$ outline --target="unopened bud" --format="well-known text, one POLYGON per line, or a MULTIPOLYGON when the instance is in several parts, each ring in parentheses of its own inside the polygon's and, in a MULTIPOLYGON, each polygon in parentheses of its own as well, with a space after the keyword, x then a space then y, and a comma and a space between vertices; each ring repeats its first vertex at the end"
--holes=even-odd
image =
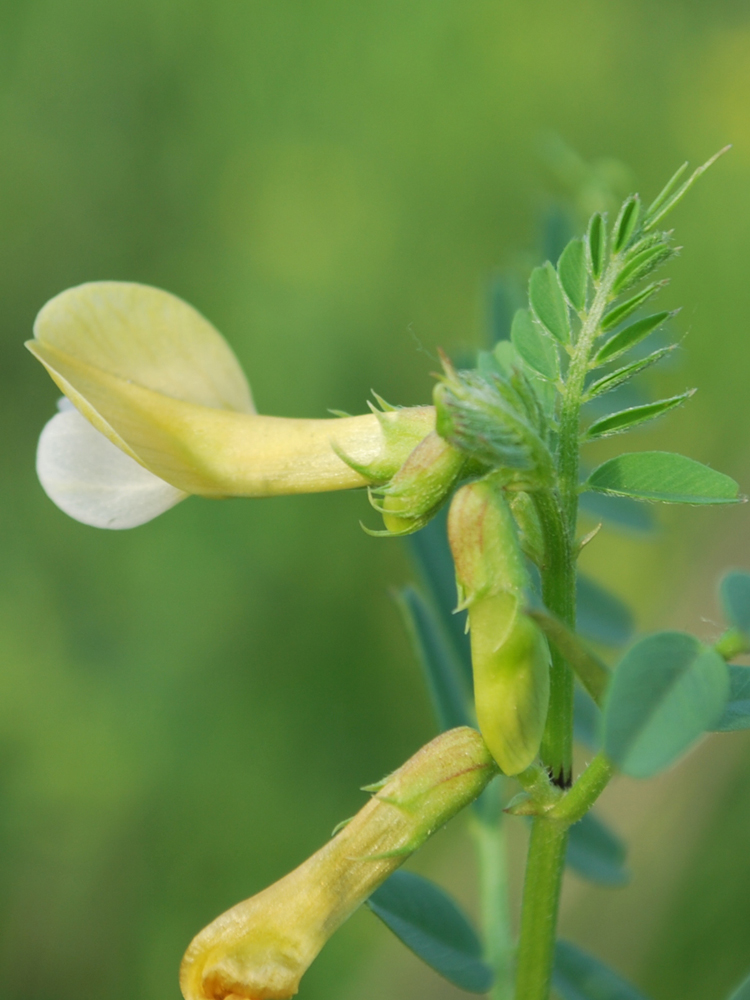
POLYGON ((498 770, 480 734, 466 726, 441 734, 377 787, 375 796, 334 838, 298 868, 257 895, 228 910, 197 935, 186 952, 181 968, 180 983, 185 1000, 285 1000, 295 995, 301 978, 329 937, 376 888, 433 833, 479 795, 498 770))
POLYGON ((526 570, 512 515, 499 486, 490 478, 461 487, 452 501, 448 521, 449 538, 456 568, 457 581, 463 607, 468 607, 477 719, 483 736, 497 762, 506 774, 516 774, 526 769, 537 755, 545 724, 549 694, 549 653, 546 641, 538 626, 524 614, 524 590, 527 583, 526 570))
POLYGON ((414 449, 388 485, 371 490, 371 502, 382 513, 386 530, 393 534, 409 534, 424 526, 441 505, 453 487, 465 462, 465 456, 432 430, 414 449))

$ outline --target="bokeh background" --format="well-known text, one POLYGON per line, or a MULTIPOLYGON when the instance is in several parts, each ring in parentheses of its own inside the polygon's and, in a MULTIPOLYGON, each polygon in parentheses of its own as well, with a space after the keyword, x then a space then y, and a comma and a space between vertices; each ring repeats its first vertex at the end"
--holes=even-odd
MULTIPOLYGON (((735 0, 583 0, 570 4, 500 0, 213 0, 0 0, 0 462, 0 993, 9 1000, 177 1000, 176 967, 190 936, 223 909, 277 878, 318 846, 364 800, 357 787, 392 769, 434 733, 429 704, 390 590, 412 574, 401 542, 368 538, 357 522, 377 523, 362 494, 252 501, 188 501, 145 527, 121 534, 96 531, 70 521, 45 498, 34 477, 35 438, 54 409, 56 389, 21 346, 41 304, 67 286, 91 279, 132 279, 168 288, 197 306, 226 334, 249 374, 262 412, 323 417, 329 407, 360 412, 372 387, 398 405, 428 400, 437 344, 460 353, 487 338, 493 273, 534 263, 545 216, 568 192, 548 160, 552 132, 590 163, 613 157, 630 169, 599 163, 618 182, 652 196, 682 160, 700 161, 729 141, 735 145, 672 217, 685 250, 662 301, 684 305, 676 329, 687 334, 679 363, 652 374, 654 392, 701 387, 690 406, 632 441, 635 447, 682 448, 750 485, 747 385, 750 374, 750 11, 735 0)), ((566 933, 616 966, 659 1000, 721 997, 750 964, 750 741, 737 735, 713 738, 671 773, 649 784, 620 781, 607 793, 603 809, 631 844, 633 885, 619 892, 566 884, 563 923, 566 933)), ((750 510, 665 510, 654 540, 605 534, 586 553, 587 569, 634 605, 640 630, 668 625, 718 633, 715 579, 723 565, 750 565, 750 510)), ((304 1000, 458 997, 362 911, 335 937, 302 984, 304 1000)), ((460 819, 417 862, 475 908, 473 858, 460 819)))

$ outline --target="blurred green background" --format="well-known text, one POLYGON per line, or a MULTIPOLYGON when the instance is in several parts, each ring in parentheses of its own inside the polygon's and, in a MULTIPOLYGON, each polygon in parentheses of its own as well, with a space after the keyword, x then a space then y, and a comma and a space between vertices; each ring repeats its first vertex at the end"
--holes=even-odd
MULTIPOLYGON (((634 447, 683 448, 750 485, 746 387, 750 373, 750 10, 735 0, 584 0, 571 4, 490 0, 213 0, 1 0, 0 7, 0 229, 2 482, 0 623, 0 993, 9 1000, 177 999, 176 968, 189 938, 216 914, 295 866, 364 801, 357 788, 396 766, 434 733, 429 707, 390 589, 411 575, 401 542, 367 538, 357 522, 377 523, 362 494, 219 503, 193 499, 135 532, 107 533, 75 524, 50 504, 34 478, 34 448, 39 431, 54 409, 56 389, 21 346, 43 302, 67 286, 93 279, 137 280, 168 288, 197 306, 225 333, 246 368, 262 412, 323 417, 328 407, 360 412, 371 387, 399 405, 428 400, 437 344, 455 352, 482 343, 488 322, 488 287, 495 270, 532 261, 545 211, 562 190, 541 153, 552 130, 588 160, 618 157, 648 198, 685 158, 700 162, 728 141, 735 146, 672 217, 685 248, 663 302, 684 307, 676 329, 689 333, 680 362, 652 375, 655 391, 701 387, 690 406, 632 441, 634 447)), ((603 809, 632 845, 633 885, 625 891, 594 890, 571 878, 564 900, 563 930, 664 1000, 721 997, 750 963, 750 742, 740 735, 712 739, 675 770, 648 785, 622 781, 607 793, 603 809)), ((604 536, 587 552, 586 568, 635 605, 641 630, 667 625, 718 632, 714 585, 722 565, 750 565, 749 511, 745 509, 665 511, 656 541, 604 536)), ((305 1000, 459 996, 394 942, 370 914, 360 913, 335 938, 302 983, 305 1000)), ((474 906, 472 858, 458 820, 417 862, 474 906)))

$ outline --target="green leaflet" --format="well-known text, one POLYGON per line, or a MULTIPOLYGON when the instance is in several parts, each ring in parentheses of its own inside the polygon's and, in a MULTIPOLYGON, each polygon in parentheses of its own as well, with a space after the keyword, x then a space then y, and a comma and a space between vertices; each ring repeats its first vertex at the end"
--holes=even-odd
POLYGON ((720 601, 725 614, 730 623, 746 635, 750 637, 750 573, 739 571, 731 571, 722 578, 719 589, 720 601))
POLYGON ((594 358, 592 367, 597 367, 611 361, 639 343, 671 317, 675 312, 664 311, 634 322, 620 331, 603 344, 594 358))
POLYGON ((697 168, 686 182, 673 193, 674 186, 688 164, 683 165, 649 208, 643 227, 644 231, 648 231, 652 229, 679 203, 698 178, 720 157, 732 147, 728 145, 721 149, 705 163, 697 168))
POLYGON ((590 811, 578 822, 570 828, 566 859, 566 864, 582 877, 599 884, 613 887, 627 885, 630 875, 625 862, 627 851, 623 841, 590 811))
POLYGON ((732 993, 728 999, 729 1000, 750 1000, 750 976, 748 976, 732 993))
POLYGON ((563 1000, 646 1000, 643 994, 612 970, 597 959, 568 942, 559 939, 555 948, 555 961, 552 979, 552 985, 563 1000))
POLYGON ((676 251, 663 241, 632 256, 623 267, 613 286, 613 292, 618 295, 635 285, 676 254, 676 251))
POLYGON ((462 667, 437 618, 431 607, 413 587, 407 585, 399 592, 399 602, 425 674, 435 712, 441 731, 461 726, 475 726, 469 707, 468 691, 462 667))
POLYGON ((650 777, 671 764, 699 738, 702 733, 716 724, 724 710, 730 691, 729 672, 726 664, 719 654, 688 634, 677 632, 662 632, 642 640, 630 649, 615 670, 604 708, 603 748, 606 754, 624 773, 637 778, 650 777))
POLYGON ((602 332, 606 332, 613 329, 626 319, 666 284, 665 280, 653 283, 629 299, 611 309, 603 318, 601 325, 602 332))
POLYGON ((613 238, 612 251, 616 254, 626 247, 635 231, 639 218, 641 205, 639 196, 635 194, 626 199, 621 208, 620 212, 613 228, 613 238))
POLYGON ((703 505, 742 502, 743 498, 739 496, 737 483, 731 478, 687 457, 673 453, 657 451, 647 451, 620 455, 602 464, 589 477, 583 488, 642 500, 703 505))
POLYGON ((370 897, 366 904, 406 946, 439 974, 461 989, 476 993, 486 993, 492 985, 492 971, 482 959, 482 947, 478 935, 466 917, 447 893, 427 879, 408 871, 396 871, 370 897))
POLYGON ((601 520, 614 528, 645 534, 652 534, 657 528, 651 508, 628 497, 589 492, 581 495, 579 505, 579 511, 587 516, 596 520, 601 520))
POLYGON ((586 245, 588 253, 588 265, 593 279, 598 279, 601 275, 604 263, 606 236, 604 220, 600 213, 596 213, 591 218, 587 235, 586 245))
POLYGON ((645 219, 647 221, 653 217, 673 192, 679 180, 682 177, 689 164, 686 160, 677 170, 651 204, 647 209, 645 219))
POLYGON ((729 665, 730 685, 730 695, 722 716, 710 731, 719 732, 729 732, 750 729, 750 668, 742 666, 729 665))
POLYGON ((594 398, 612 390, 623 384, 653 365, 675 349, 677 345, 672 344, 659 349, 646 357, 621 368, 595 381, 588 387, 585 399, 589 401, 594 398))
POLYGON ((529 300, 535 316, 546 330, 561 343, 566 344, 570 339, 570 322, 568 310, 557 273, 548 260, 543 266, 535 268, 531 275, 529 283, 529 300))
POLYGON ((682 394, 657 402, 629 408, 610 415, 595 422, 589 426, 582 436, 582 441, 589 441, 626 432, 635 427, 658 417, 679 406, 694 394, 695 390, 690 390, 682 394))
POLYGON ((559 377, 559 360, 555 344, 546 333, 542 332, 534 320, 531 313, 528 309, 518 309, 514 316, 511 329, 511 340, 521 358, 536 372, 546 379, 555 382, 559 377))
POLYGON ((585 246, 582 239, 574 239, 567 244, 558 261, 557 269, 561 285, 571 305, 579 312, 585 308, 588 279, 585 256, 585 246))
POLYGON ((634 628, 632 615, 628 607, 617 597, 586 575, 578 573, 576 583, 577 605, 577 631, 585 638, 612 647, 625 645, 632 637, 634 628))

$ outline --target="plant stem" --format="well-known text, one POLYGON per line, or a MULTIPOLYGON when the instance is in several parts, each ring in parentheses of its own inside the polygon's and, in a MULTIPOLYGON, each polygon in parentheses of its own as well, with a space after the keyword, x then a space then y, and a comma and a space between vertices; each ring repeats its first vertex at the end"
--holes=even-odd
MULTIPOLYGON (((548 610, 574 631, 576 620, 576 560, 575 537, 578 509, 580 412, 591 353, 620 265, 616 256, 610 262, 595 291, 590 307, 581 317, 581 327, 575 346, 571 348, 559 415, 558 486, 557 490, 538 490, 533 496, 544 534, 545 550, 544 564, 541 568, 543 600, 548 610)), ((569 821, 543 816, 534 819, 527 860, 521 920, 515 1000, 548 1000, 554 959, 554 945, 569 821)), ((553 645, 550 678, 550 696, 547 723, 541 749, 542 760, 555 784, 562 788, 569 787, 572 776, 573 673, 558 649, 553 645)), ((600 773, 597 767, 590 779, 593 791, 600 773)), ((573 807, 580 796, 582 803, 586 795, 579 793, 574 798, 573 807)))
MULTIPOLYGON (((543 527, 545 546, 545 562, 542 568, 542 596, 546 607, 566 624, 575 627, 575 567, 570 536, 558 498, 551 491, 541 490, 532 495, 543 527)), ((541 757, 554 783, 563 788, 569 787, 572 771, 572 737, 573 675, 557 647, 551 648, 550 695, 547 722, 541 748, 541 757)))
POLYGON ((549 993, 554 957, 557 916, 569 827, 564 823, 557 823, 545 817, 534 818, 529 847, 521 922, 515 1000, 546 1000, 549 993))
POLYGON ((549 812, 549 818, 561 821, 569 825, 576 823, 586 814, 611 779, 615 771, 614 766, 611 762, 603 753, 599 753, 592 761, 567 794, 560 799, 549 812))
POLYGON ((491 1000, 513 1000, 514 944, 509 905, 507 842, 505 818, 502 811, 500 798, 505 781, 500 779, 486 790, 483 797, 489 801, 474 811, 472 827, 479 862, 482 918, 485 940, 486 959, 494 971, 494 981, 490 996, 491 1000))

